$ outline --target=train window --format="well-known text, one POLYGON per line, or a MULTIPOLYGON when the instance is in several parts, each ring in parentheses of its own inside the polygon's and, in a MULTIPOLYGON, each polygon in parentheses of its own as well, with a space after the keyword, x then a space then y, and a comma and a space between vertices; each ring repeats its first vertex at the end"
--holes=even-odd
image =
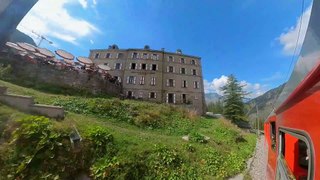
POLYGON ((270 132, 271 146, 272 149, 275 150, 276 144, 276 126, 275 122, 271 122, 270 125, 271 129, 270 127, 270 132))
POLYGON ((310 163, 311 156, 310 149, 310 145, 305 137, 299 134, 294 133, 289 131, 282 131, 281 129, 279 138, 280 140, 279 155, 277 170, 278 168, 277 177, 291 177, 288 179, 307 180, 312 178, 310 176, 311 172, 311 161, 310 163))

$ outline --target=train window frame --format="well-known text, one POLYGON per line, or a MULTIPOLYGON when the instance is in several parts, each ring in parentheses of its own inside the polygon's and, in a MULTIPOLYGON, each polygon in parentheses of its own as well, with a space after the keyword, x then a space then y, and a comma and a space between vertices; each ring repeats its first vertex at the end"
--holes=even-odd
MULTIPOLYGON (((312 180, 314 176, 314 160, 313 145, 308 134, 307 133, 303 131, 279 127, 278 131, 279 145, 277 150, 278 150, 277 164, 276 171, 276 179, 279 179, 279 174, 280 175, 282 175, 280 177, 283 178, 285 174, 286 179, 290 179, 290 178, 293 174, 287 165, 285 158, 285 147, 285 139, 283 135, 288 134, 304 142, 307 146, 307 152, 309 157, 308 166, 307 180, 312 180)), ((300 164, 298 165, 302 168, 300 164)))
POLYGON ((276 129, 276 122, 272 122, 268 123, 270 124, 270 129, 269 127, 270 131, 270 138, 271 144, 271 148, 274 152, 276 149, 276 141, 277 133, 276 135, 277 130, 276 129))

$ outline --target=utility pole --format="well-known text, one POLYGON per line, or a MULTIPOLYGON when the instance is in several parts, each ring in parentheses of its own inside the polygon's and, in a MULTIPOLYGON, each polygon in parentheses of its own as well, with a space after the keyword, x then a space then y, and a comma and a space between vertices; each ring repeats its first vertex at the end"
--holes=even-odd
POLYGON ((53 44, 53 42, 49 40, 45 37, 39 34, 32 30, 33 35, 34 33, 39 39, 40 37, 40 40, 37 45, 37 47, 39 47, 43 41, 44 40, 48 42, 49 44, 53 44))

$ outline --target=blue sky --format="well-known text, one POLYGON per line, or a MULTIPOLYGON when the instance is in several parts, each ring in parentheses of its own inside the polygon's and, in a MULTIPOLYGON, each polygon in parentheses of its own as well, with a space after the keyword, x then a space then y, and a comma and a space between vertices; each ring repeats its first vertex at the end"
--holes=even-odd
POLYGON ((225 1, 215 0, 95 0, 40 0, 19 25, 18 29, 32 36, 36 42, 40 41, 31 32, 32 30, 47 37, 55 44, 49 45, 46 41, 40 45, 53 50, 59 48, 65 49, 78 56, 88 56, 89 49, 100 48, 105 48, 114 43, 121 48, 141 48, 147 44, 153 49, 159 49, 164 48, 168 51, 175 51, 182 48, 183 53, 202 57, 203 74, 206 92, 220 92, 218 88, 225 84, 227 75, 233 74, 246 85, 246 90, 251 92, 252 97, 260 95, 271 88, 278 86, 286 80, 297 36, 299 21, 302 15, 302 23, 301 38, 298 44, 301 45, 310 13, 311 0, 305 0, 303 16, 301 12, 302 0, 270 0, 266 1, 254 0, 231 0, 225 1))

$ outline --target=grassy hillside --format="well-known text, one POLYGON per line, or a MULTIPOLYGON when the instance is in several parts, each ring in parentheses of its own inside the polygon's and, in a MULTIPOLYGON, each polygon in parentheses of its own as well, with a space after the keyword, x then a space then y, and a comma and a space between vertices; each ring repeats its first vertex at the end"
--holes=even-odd
POLYGON ((41 117, 24 114, 0 103, 0 177, 6 177, 6 179, 71 179, 82 173, 89 175, 94 179, 221 179, 237 174, 245 168, 245 160, 251 156, 256 140, 254 135, 245 133, 227 121, 198 117, 188 111, 169 106, 130 100, 121 100, 114 98, 102 98, 56 95, 21 87, 0 80, 0 86, 7 86, 10 93, 34 96, 36 102, 47 104, 62 105, 68 112, 64 121, 56 121, 41 117), (73 149, 70 143, 69 136, 75 126, 83 138, 80 147, 73 149), (186 141, 181 138, 185 135, 189 135, 190 140, 186 141), (208 141, 204 136, 210 137, 208 141))

